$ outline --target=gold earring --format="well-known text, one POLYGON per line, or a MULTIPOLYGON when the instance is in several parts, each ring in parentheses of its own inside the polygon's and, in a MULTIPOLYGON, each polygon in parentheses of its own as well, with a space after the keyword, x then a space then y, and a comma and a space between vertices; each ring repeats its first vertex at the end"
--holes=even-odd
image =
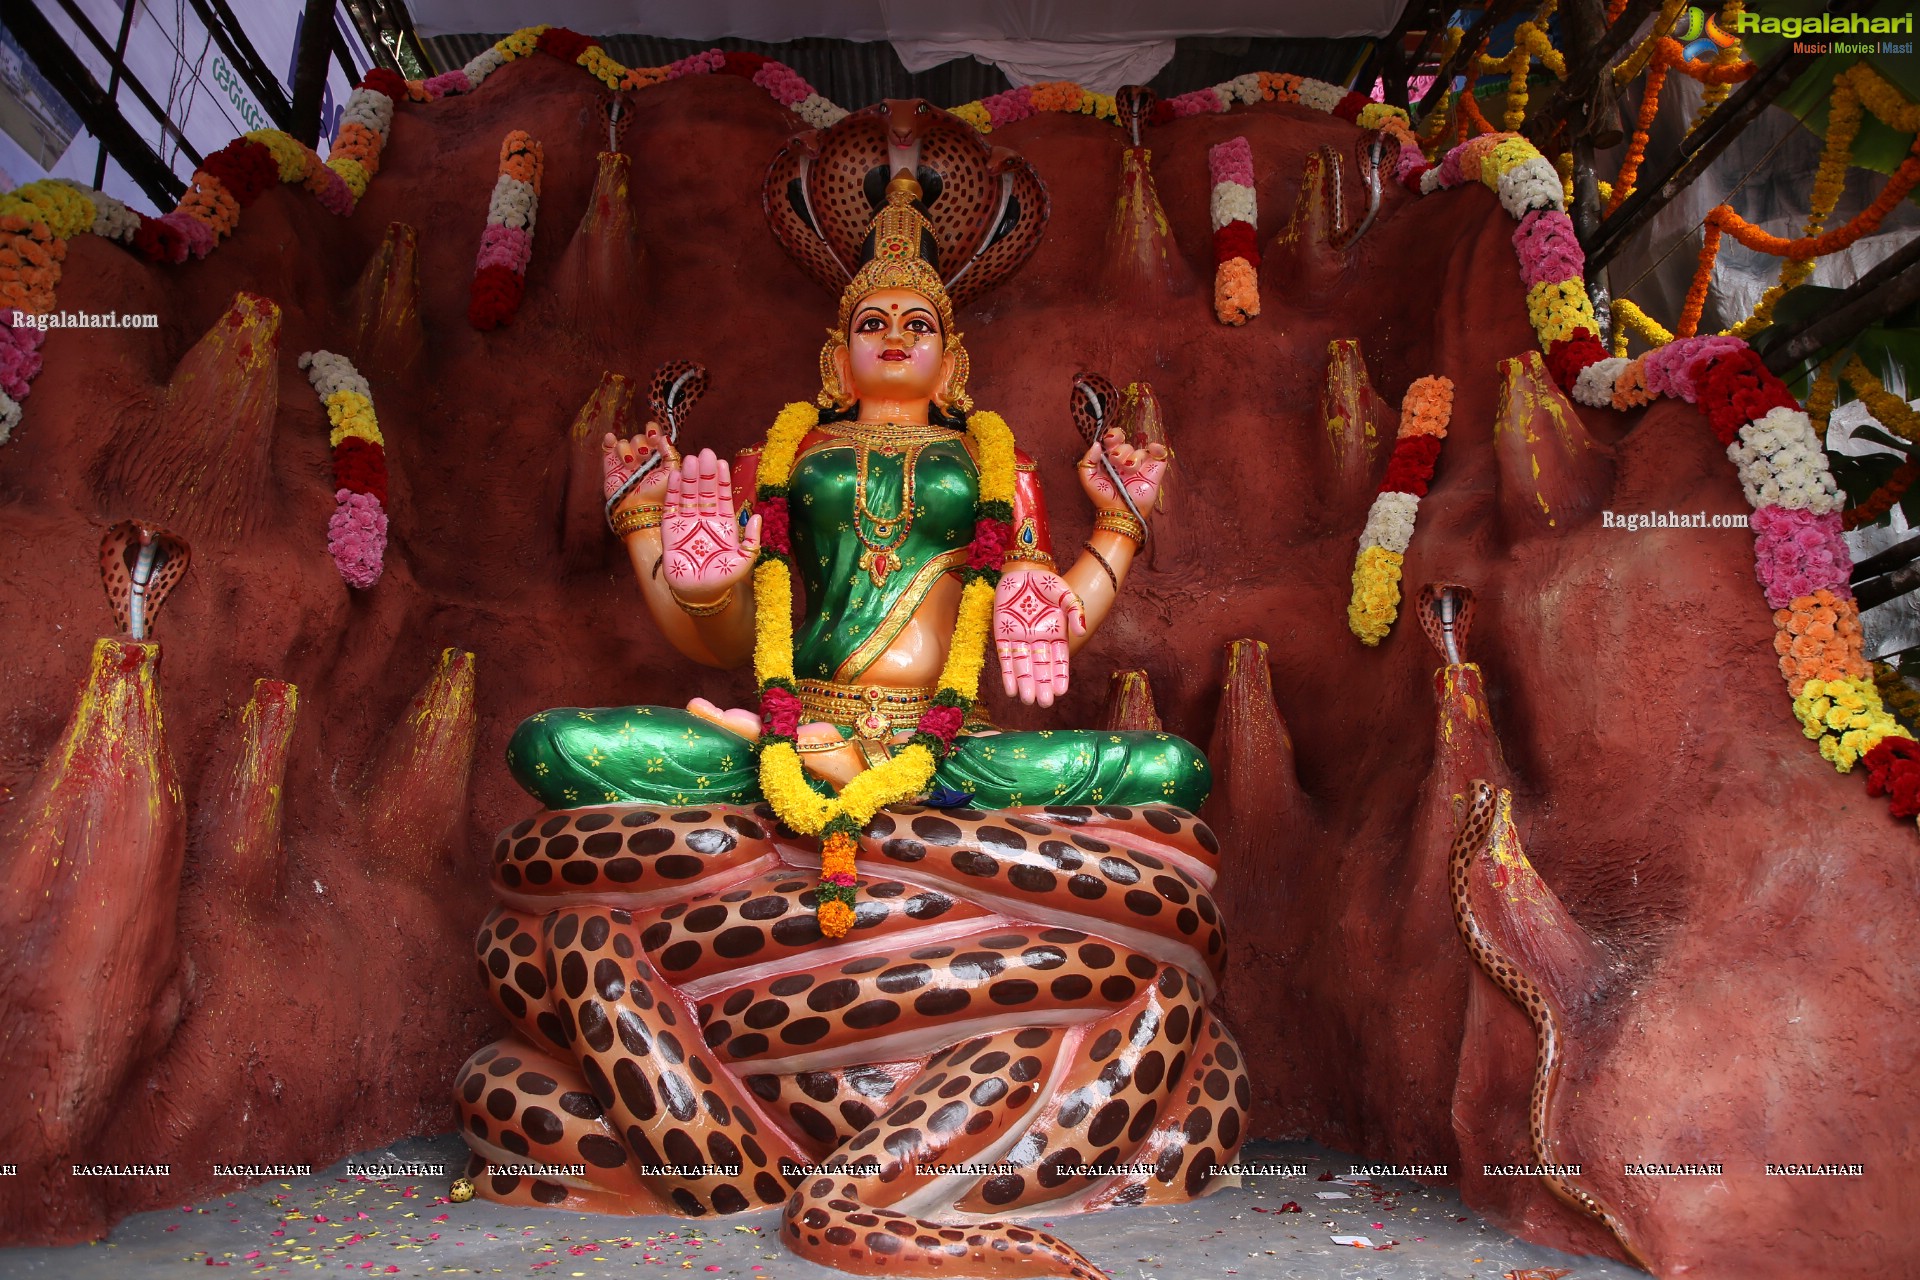
POLYGON ((967 383, 970 372, 970 359, 959 334, 953 334, 945 343, 946 353, 953 358, 953 369, 943 390, 943 396, 949 406, 963 413, 970 412, 973 406, 973 402, 967 390, 967 383))
POLYGON ((829 330, 829 338, 820 351, 819 366, 822 387, 815 399, 818 406, 824 409, 837 409, 845 407, 850 398, 840 383, 836 358, 838 353, 846 348, 844 339, 837 331, 829 330))

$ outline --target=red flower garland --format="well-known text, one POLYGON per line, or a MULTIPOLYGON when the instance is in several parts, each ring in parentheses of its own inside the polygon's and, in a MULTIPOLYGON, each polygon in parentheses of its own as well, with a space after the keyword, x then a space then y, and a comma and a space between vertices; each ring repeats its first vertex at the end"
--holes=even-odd
POLYGON ((1418 497, 1425 497, 1440 453, 1442 441, 1438 435, 1403 436, 1396 440, 1379 493, 1393 492, 1408 493, 1418 497))
POLYGON ((490 330, 498 327, 516 314, 522 300, 524 281, 519 274, 502 265, 493 265, 478 270, 470 288, 469 320, 477 329, 490 330))
POLYGON ((408 86, 404 77, 389 68, 376 67, 369 70, 357 87, 380 93, 397 101, 405 100, 408 96, 408 86))
POLYGON ((245 138, 236 138, 218 151, 206 156, 200 166, 201 171, 215 177, 242 208, 249 206, 268 189, 278 184, 280 179, 278 163, 264 145, 245 138))
POLYGON ((1213 241, 1216 264, 1238 257, 1246 259, 1251 266, 1257 269, 1261 262, 1256 233, 1253 227, 1241 220, 1233 220, 1215 231, 1213 241))
POLYGON ((765 55, 743 51, 726 51, 720 73, 751 79, 771 59, 765 55))
POLYGON ((188 255, 188 245, 185 237, 178 227, 161 219, 141 214, 140 225, 133 238, 134 247, 145 257, 154 262, 183 263, 188 255))
POLYGON ((1366 94, 1350 91, 1336 104, 1331 114, 1353 123, 1357 123, 1359 113, 1372 101, 1366 94))
POLYGON ((1920 744, 1909 738, 1888 737, 1883 739, 1861 758, 1868 771, 1868 792, 1870 796, 1889 795, 1891 816, 1904 819, 1920 816, 1920 744))
POLYGON ((333 462, 334 488, 373 494, 385 509, 388 505, 388 474, 382 446, 362 438, 348 436, 334 449, 333 462))
POLYGON ((1705 414, 1710 428, 1721 445, 1732 445, 1742 427, 1776 408, 1799 409, 1799 405, 1783 382, 1767 368, 1760 356, 1747 346, 1736 350, 1717 353, 1694 365, 1693 379, 1696 390, 1696 402, 1705 414))
POLYGON ((1607 352, 1594 333, 1580 326, 1567 339, 1550 343, 1544 353, 1544 361, 1553 380, 1565 394, 1571 395, 1580 372, 1589 366, 1607 357, 1607 352))

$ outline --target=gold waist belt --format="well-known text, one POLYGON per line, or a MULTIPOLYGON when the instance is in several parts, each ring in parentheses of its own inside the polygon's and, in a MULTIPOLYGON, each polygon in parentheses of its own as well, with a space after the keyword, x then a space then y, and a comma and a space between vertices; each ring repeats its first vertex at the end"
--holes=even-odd
MULTIPOLYGON (((796 680, 805 720, 825 721, 864 737, 881 738, 898 731, 915 729, 920 715, 933 705, 933 688, 848 684, 810 679, 796 680)), ((983 702, 977 702, 966 717, 962 732, 995 731, 983 702)))
POLYGON ((896 731, 914 729, 921 714, 933 705, 933 688, 924 688, 847 684, 801 678, 796 682, 805 717, 851 729, 863 737, 883 737, 896 731))

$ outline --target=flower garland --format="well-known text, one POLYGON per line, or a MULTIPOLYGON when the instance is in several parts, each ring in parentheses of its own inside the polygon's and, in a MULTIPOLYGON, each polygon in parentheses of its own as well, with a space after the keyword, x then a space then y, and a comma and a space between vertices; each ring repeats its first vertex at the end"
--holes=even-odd
POLYGON ((374 413, 369 385, 346 357, 323 350, 302 354, 298 366, 306 371, 329 416, 336 507, 328 526, 328 549, 342 578, 352 587, 368 589, 381 577, 388 529, 388 478, 383 439, 374 413))
POLYGON ((1453 384, 1444 377, 1427 376, 1414 381, 1403 400, 1401 421, 1385 475, 1362 532, 1352 576, 1352 593, 1348 609, 1349 628, 1365 645, 1378 646, 1398 616, 1402 564, 1413 532, 1419 501, 1427 492, 1446 432, 1452 410, 1453 384))
POLYGON ((1208 158, 1213 185, 1210 207, 1216 268, 1214 303, 1217 318, 1224 324, 1241 325, 1259 314, 1257 215, 1251 149, 1246 137, 1237 137, 1209 148, 1208 158))
MULTIPOLYGON (((1696 405, 1738 471, 1756 535, 1755 573, 1776 616, 1776 649, 1802 731, 1841 773, 1864 764, 1870 796, 1889 796, 1895 817, 1920 816, 1920 747, 1886 711, 1863 659, 1863 641, 1850 588, 1851 557, 1842 535, 1841 499, 1810 417, 1740 336, 1679 337, 1636 361, 1610 356, 1596 338, 1577 245, 1568 253, 1559 198, 1547 201, 1542 189, 1539 202, 1519 216, 1515 247, 1528 288, 1528 309, 1554 380, 1580 403, 1597 407, 1667 395, 1696 405)), ((1477 179, 1498 194, 1502 177, 1538 154, 1523 140, 1482 136, 1457 145, 1419 180, 1424 189, 1442 189, 1477 179)), ((1850 68, 1867 106, 1883 119, 1920 125, 1920 108, 1887 102, 1872 72, 1850 68)), ((1809 240, 1780 243, 1796 257, 1828 251, 1846 228, 1809 240)), ((1888 185, 1896 201, 1909 190, 1898 171, 1888 185)), ((1920 163, 1911 158, 1900 167, 1920 181, 1920 163)), ((1733 221, 1725 229, 1747 243, 1733 221)))
POLYGON ((819 420, 818 410, 806 401, 787 405, 774 421, 761 455, 754 510, 761 516, 762 550, 752 576, 756 612, 754 666, 761 693, 762 732, 758 745, 761 790, 783 822, 797 833, 823 836, 821 880, 816 890, 816 913, 823 936, 842 937, 854 922, 856 836, 878 810, 924 793, 940 760, 948 753, 978 693, 1001 562, 1012 542, 1015 453, 1012 432, 996 413, 974 412, 966 424, 979 466, 979 492, 975 509, 975 533, 961 578, 964 585, 953 639, 930 708, 922 713, 910 741, 886 763, 864 771, 830 800, 812 789, 795 747, 801 709, 793 667, 793 587, 788 482, 802 441, 819 420))
MULTIPOLYGON (((636 90, 689 75, 728 74, 749 79, 814 128, 828 128, 849 113, 820 95, 793 68, 759 54, 711 49, 658 68, 623 68, 595 40, 568 29, 541 25, 514 31, 458 69, 412 82, 385 68, 370 70, 348 100, 327 161, 279 129, 252 130, 205 159, 180 207, 158 219, 144 216, 100 194, 60 180, 28 184, 0 201, 0 307, 38 313, 51 312, 66 240, 84 230, 110 235, 153 261, 176 263, 204 256, 237 226, 239 215, 274 181, 302 184, 330 213, 351 215, 379 168, 398 98, 421 104, 473 92, 500 67, 538 52, 578 65, 614 91, 636 90)), ((1300 104, 1386 133, 1401 143, 1398 178, 1414 188, 1427 167, 1405 111, 1315 79, 1259 71, 1157 104, 1154 123, 1261 101, 1300 104)), ((957 107, 953 112, 983 132, 1044 112, 1073 112, 1119 124, 1112 98, 1066 81, 1025 86, 957 107)), ((19 395, 0 391, 0 430, 19 418, 19 395)))
POLYGON ((525 274, 531 254, 543 168, 543 146, 523 130, 514 130, 505 135, 501 147, 498 177, 492 193, 470 293, 468 316, 475 328, 486 331, 508 324, 517 312, 523 296, 525 274))

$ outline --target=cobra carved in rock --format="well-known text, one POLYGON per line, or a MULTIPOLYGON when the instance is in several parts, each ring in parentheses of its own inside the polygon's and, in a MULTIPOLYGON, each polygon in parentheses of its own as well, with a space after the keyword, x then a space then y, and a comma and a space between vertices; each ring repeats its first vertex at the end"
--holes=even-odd
POLYGON ((725 1214, 785 1204, 781 1236, 800 1255, 851 1270, 911 1274, 1100 1276, 1070 1245, 1003 1218, 1186 1200, 1217 1184, 1242 1142, 1250 1086, 1235 1040, 1208 1010, 1225 952, 1222 921, 1211 896, 1219 847, 1207 827, 1185 811, 1165 806, 1030 808, 992 813, 907 808, 878 814, 860 840, 861 897, 852 929, 840 941, 823 940, 813 906, 818 854, 782 833, 767 806, 682 809, 621 805, 539 813, 500 835, 493 852, 493 884, 500 903, 478 933, 478 971, 514 1031, 470 1057, 455 1085, 480 1194, 505 1202, 601 1212, 725 1214), (488 1168, 585 1166, 585 1175, 529 1177, 488 1168))
POLYGON ((1619 1215, 1592 1193, 1559 1172, 1570 1162, 1556 1155, 1552 1130, 1562 1089, 1568 1013, 1554 983, 1537 979, 1516 949, 1503 943, 1475 907, 1474 872, 1479 865, 1491 890, 1533 899, 1548 912, 1561 910, 1522 853, 1512 825, 1512 794, 1476 779, 1466 797, 1457 797, 1458 825, 1449 862, 1449 884, 1456 925, 1475 963, 1500 989, 1518 1003, 1534 1026, 1538 1046, 1529 1106, 1529 1132, 1542 1183, 1561 1201, 1603 1224, 1637 1265, 1652 1269, 1619 1215))

